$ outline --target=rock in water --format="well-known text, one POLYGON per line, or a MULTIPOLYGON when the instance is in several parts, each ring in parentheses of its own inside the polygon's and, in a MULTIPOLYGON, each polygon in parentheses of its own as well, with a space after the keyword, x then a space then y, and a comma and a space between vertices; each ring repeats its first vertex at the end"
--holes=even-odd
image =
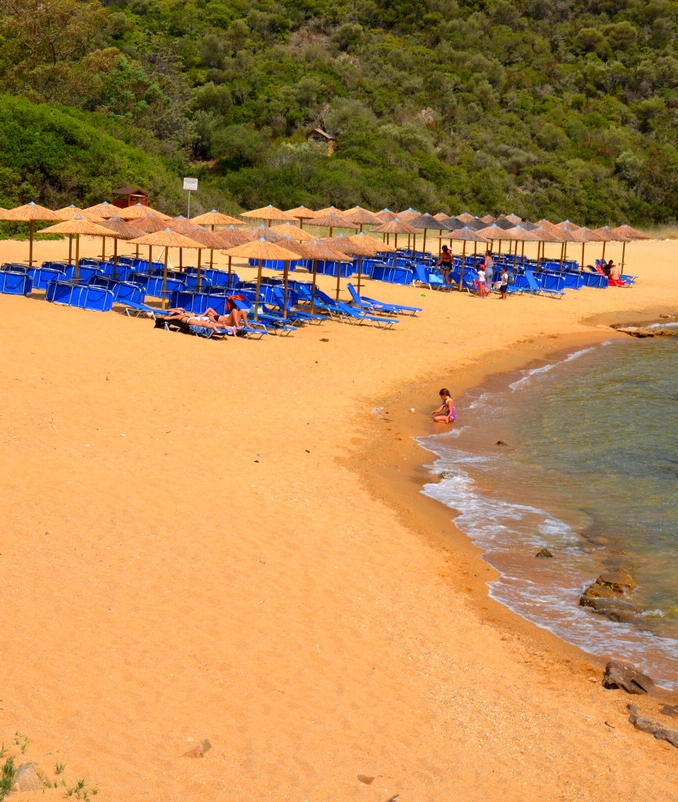
POLYGON ((553 555, 547 548, 543 548, 535 554, 536 559, 537 558, 544 559, 553 558, 553 555))
POLYGON ((588 587, 580 598, 579 604, 618 622, 633 622, 641 613, 633 603, 625 598, 627 594, 634 590, 637 586, 630 574, 622 570, 613 570, 601 574, 592 585, 588 587))
POLYGON ((608 618, 609 620, 622 623, 632 623, 638 621, 640 614, 640 610, 631 602, 617 595, 610 598, 592 597, 588 597, 585 595, 580 598, 580 605, 587 608, 608 618))
POLYGON ((35 791, 44 789, 48 779, 35 763, 31 762, 27 762, 20 765, 17 771, 14 784, 11 790, 14 793, 18 792, 35 791))
POLYGON ((660 722, 641 715, 639 710, 634 704, 628 704, 629 716, 629 722, 638 730, 649 733, 659 740, 665 740, 675 747, 678 747, 678 730, 668 730, 660 722))
POLYGON ((640 694, 649 693, 654 689, 655 683, 650 677, 635 669, 626 665, 610 661, 606 666, 602 682, 603 687, 609 689, 615 689, 620 688, 631 694, 640 694))

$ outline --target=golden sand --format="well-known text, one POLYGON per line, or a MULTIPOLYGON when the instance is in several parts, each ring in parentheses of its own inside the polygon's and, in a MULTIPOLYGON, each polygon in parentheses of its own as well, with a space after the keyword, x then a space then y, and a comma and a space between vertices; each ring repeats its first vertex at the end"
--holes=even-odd
MULTIPOLYGON (((678 309, 673 273, 678 245, 668 241, 627 246, 628 271, 640 276, 635 288, 569 291, 563 300, 515 296, 505 302, 369 282, 367 295, 425 308, 389 332, 331 322, 302 329, 289 338, 213 341, 154 329, 152 321, 54 306, 31 298, 0 296, 0 417, 2 544, 0 559, 0 740, 10 742, 17 730, 32 739, 26 754, 52 776, 58 762, 69 786, 82 777, 100 789, 97 799, 166 802, 193 800, 360 800, 405 802, 598 800, 604 798, 678 800, 676 751, 628 724, 624 693, 600 688, 600 664, 489 601, 484 584, 493 574, 449 522, 450 512, 417 494, 413 466, 427 459, 409 435, 433 430, 425 415, 443 384, 460 390, 489 372, 519 364, 575 340, 600 338, 600 320, 648 318, 678 309), (197 760, 182 755, 205 737, 213 747, 197 760), (390 410, 389 427, 369 413, 377 405, 390 410)), ((63 242, 38 242, 36 258, 64 258, 63 242)), ((27 243, 2 243, 3 262, 25 258, 27 243)), ((606 249, 618 261, 621 246, 606 249)), ((63 798, 63 787, 44 796, 63 798)))

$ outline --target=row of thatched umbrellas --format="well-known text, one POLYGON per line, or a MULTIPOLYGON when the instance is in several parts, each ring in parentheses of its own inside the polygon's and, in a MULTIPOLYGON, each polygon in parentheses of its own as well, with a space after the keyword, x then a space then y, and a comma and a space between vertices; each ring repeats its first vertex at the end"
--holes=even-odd
MULTIPOLYGON (((284 261, 284 284, 286 293, 289 262, 301 259, 313 261, 313 284, 315 284, 318 260, 343 262, 358 258, 358 292, 361 278, 360 259, 377 253, 392 252, 395 265, 398 235, 416 236, 423 230, 422 252, 425 253, 427 231, 438 231, 438 238, 463 241, 462 272, 467 242, 474 242, 474 257, 479 243, 488 244, 492 248, 495 240, 499 241, 499 253, 503 241, 515 242, 514 261, 517 257, 517 242, 538 242, 538 260, 543 258, 544 242, 562 242, 561 263, 565 259, 567 242, 582 243, 582 265, 585 243, 603 241, 603 259, 606 242, 613 240, 625 243, 633 239, 648 239, 646 235, 628 226, 590 230, 567 221, 555 225, 544 219, 535 224, 513 215, 477 218, 466 213, 453 218, 441 213, 434 216, 409 209, 397 214, 387 209, 374 213, 359 207, 343 212, 333 207, 313 211, 302 206, 286 211, 269 206, 241 213, 241 217, 266 221, 266 226, 237 230, 246 224, 241 220, 214 210, 188 220, 182 217, 174 218, 141 204, 123 208, 104 202, 85 209, 71 206, 55 211, 30 203, 13 210, 0 210, 0 220, 29 222, 29 265, 33 265, 33 238, 35 221, 60 221, 37 233, 69 235, 69 263, 72 255, 72 236, 76 244, 76 280, 78 275, 80 235, 101 236, 104 257, 106 237, 114 240, 114 263, 117 267, 117 239, 124 239, 137 246, 149 246, 149 267, 152 262, 152 247, 165 248, 163 294, 165 298, 169 247, 179 248, 181 268, 184 248, 198 249, 197 283, 200 288, 201 251, 210 249, 210 266, 213 266, 213 252, 217 249, 229 257, 229 275, 232 257, 258 259, 257 292, 260 288, 262 260, 284 261), (329 228, 329 238, 319 240, 302 227, 305 221, 310 226, 329 228), (354 236, 333 236, 334 229, 361 230, 354 236), (371 233, 382 234, 384 241, 380 242, 364 234, 363 227, 371 226, 371 233), (394 235, 394 246, 388 241, 394 235)), ((337 299, 340 286, 340 268, 337 272, 337 299)))

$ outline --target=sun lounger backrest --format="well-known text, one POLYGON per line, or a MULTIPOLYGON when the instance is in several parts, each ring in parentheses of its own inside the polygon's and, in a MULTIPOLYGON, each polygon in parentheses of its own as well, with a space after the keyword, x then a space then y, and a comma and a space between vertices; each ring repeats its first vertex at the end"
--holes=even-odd
POLYGON ((33 285, 32 277, 27 272, 22 272, 0 271, 0 293, 4 294, 23 295, 28 295, 32 291, 33 285))

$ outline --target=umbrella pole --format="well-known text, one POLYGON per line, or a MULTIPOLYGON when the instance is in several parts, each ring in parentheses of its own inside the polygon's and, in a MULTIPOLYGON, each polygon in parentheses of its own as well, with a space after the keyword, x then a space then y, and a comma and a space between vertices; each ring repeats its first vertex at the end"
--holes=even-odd
POLYGON ((213 249, 210 249, 210 269, 213 269, 213 249))
POLYGON ((102 235, 102 260, 105 260, 106 256, 106 237, 102 235))
POLYGON ((76 285, 79 281, 79 233, 76 236, 76 250, 75 267, 74 278, 76 285))
POLYGON ((500 238, 499 242, 498 251, 498 259, 501 255, 501 248, 502 242, 500 238))
POLYGON ((358 255, 358 267, 357 290, 359 296, 361 288, 362 256, 358 255))
POLYGON ((622 259, 621 267, 621 271, 619 272, 623 273, 624 267, 625 261, 624 263, 625 257, 625 249, 626 243, 624 240, 623 244, 622 259))
MULTIPOLYGON (((196 283, 196 291, 198 292, 200 291, 201 275, 200 257, 199 255, 198 262, 197 272, 196 283)), ((199 253, 200 255, 200 250, 199 253)))
POLYGON ((230 289, 231 284, 232 262, 232 257, 233 256, 229 255, 228 260, 228 274, 227 285, 230 289))
POLYGON ((29 267, 32 267, 33 263, 33 245, 34 225, 34 221, 30 219, 29 224, 29 267))
POLYGON ((427 228, 424 228, 423 240, 422 249, 422 260, 423 258, 424 260, 426 251, 425 252, 427 228))
POLYGON ((315 312, 314 311, 314 306, 316 285, 317 269, 317 261, 314 257, 312 265, 312 286, 311 309, 311 313, 315 312))
POLYGON ((336 294, 336 298, 337 302, 339 300, 340 290, 340 279, 341 267, 342 263, 340 261, 338 262, 337 263, 337 277, 336 294))
POLYGON ((515 247, 513 264, 514 274, 516 270, 517 257, 517 241, 515 247))
POLYGON ((395 248, 393 256, 393 265, 394 269, 396 267, 397 251, 397 232, 395 235, 395 248))
POLYGON ((475 272, 477 269, 477 242, 474 241, 474 257, 473 268, 475 272))
POLYGON ((525 241, 522 242, 521 251, 521 261, 524 262, 524 255, 525 245, 525 241))
POLYGON ((284 285, 283 294, 284 305, 283 306, 283 319, 287 319, 288 311, 287 313, 288 303, 288 281, 289 265, 289 261, 284 261, 283 278, 284 285))
POLYGON ((602 260, 606 259, 605 258, 605 255, 606 241, 603 242, 602 260))
POLYGON ((463 243, 463 247, 461 263, 460 271, 459 288, 460 293, 463 289, 463 280, 465 261, 465 254, 466 242, 464 239, 463 243))
POLYGON ((179 267, 180 271, 183 270, 183 248, 179 248, 179 267))
POLYGON ((258 322, 258 315, 259 299, 261 283, 262 275, 262 259, 258 259, 258 269, 256 285, 255 301, 254 320, 258 322))
POLYGON ((161 300, 162 308, 165 309, 167 305, 166 294, 167 281, 168 265, 168 250, 167 246, 165 249, 164 260, 163 278, 162 285, 162 293, 161 291, 162 298, 161 300))
POLYGON ((114 266, 113 275, 113 280, 116 281, 117 279, 117 238, 114 238, 114 253, 113 268, 114 266))
POLYGON ((149 246, 149 256, 148 275, 150 276, 152 272, 152 246, 149 246))
POLYGON ((68 235, 69 239, 69 249, 68 260, 68 264, 71 264, 72 260, 72 251, 73 237, 72 235, 68 235))
POLYGON ((585 264, 584 259, 584 252, 585 244, 586 243, 582 242, 582 252, 580 268, 580 272, 583 271, 584 265, 585 264))

